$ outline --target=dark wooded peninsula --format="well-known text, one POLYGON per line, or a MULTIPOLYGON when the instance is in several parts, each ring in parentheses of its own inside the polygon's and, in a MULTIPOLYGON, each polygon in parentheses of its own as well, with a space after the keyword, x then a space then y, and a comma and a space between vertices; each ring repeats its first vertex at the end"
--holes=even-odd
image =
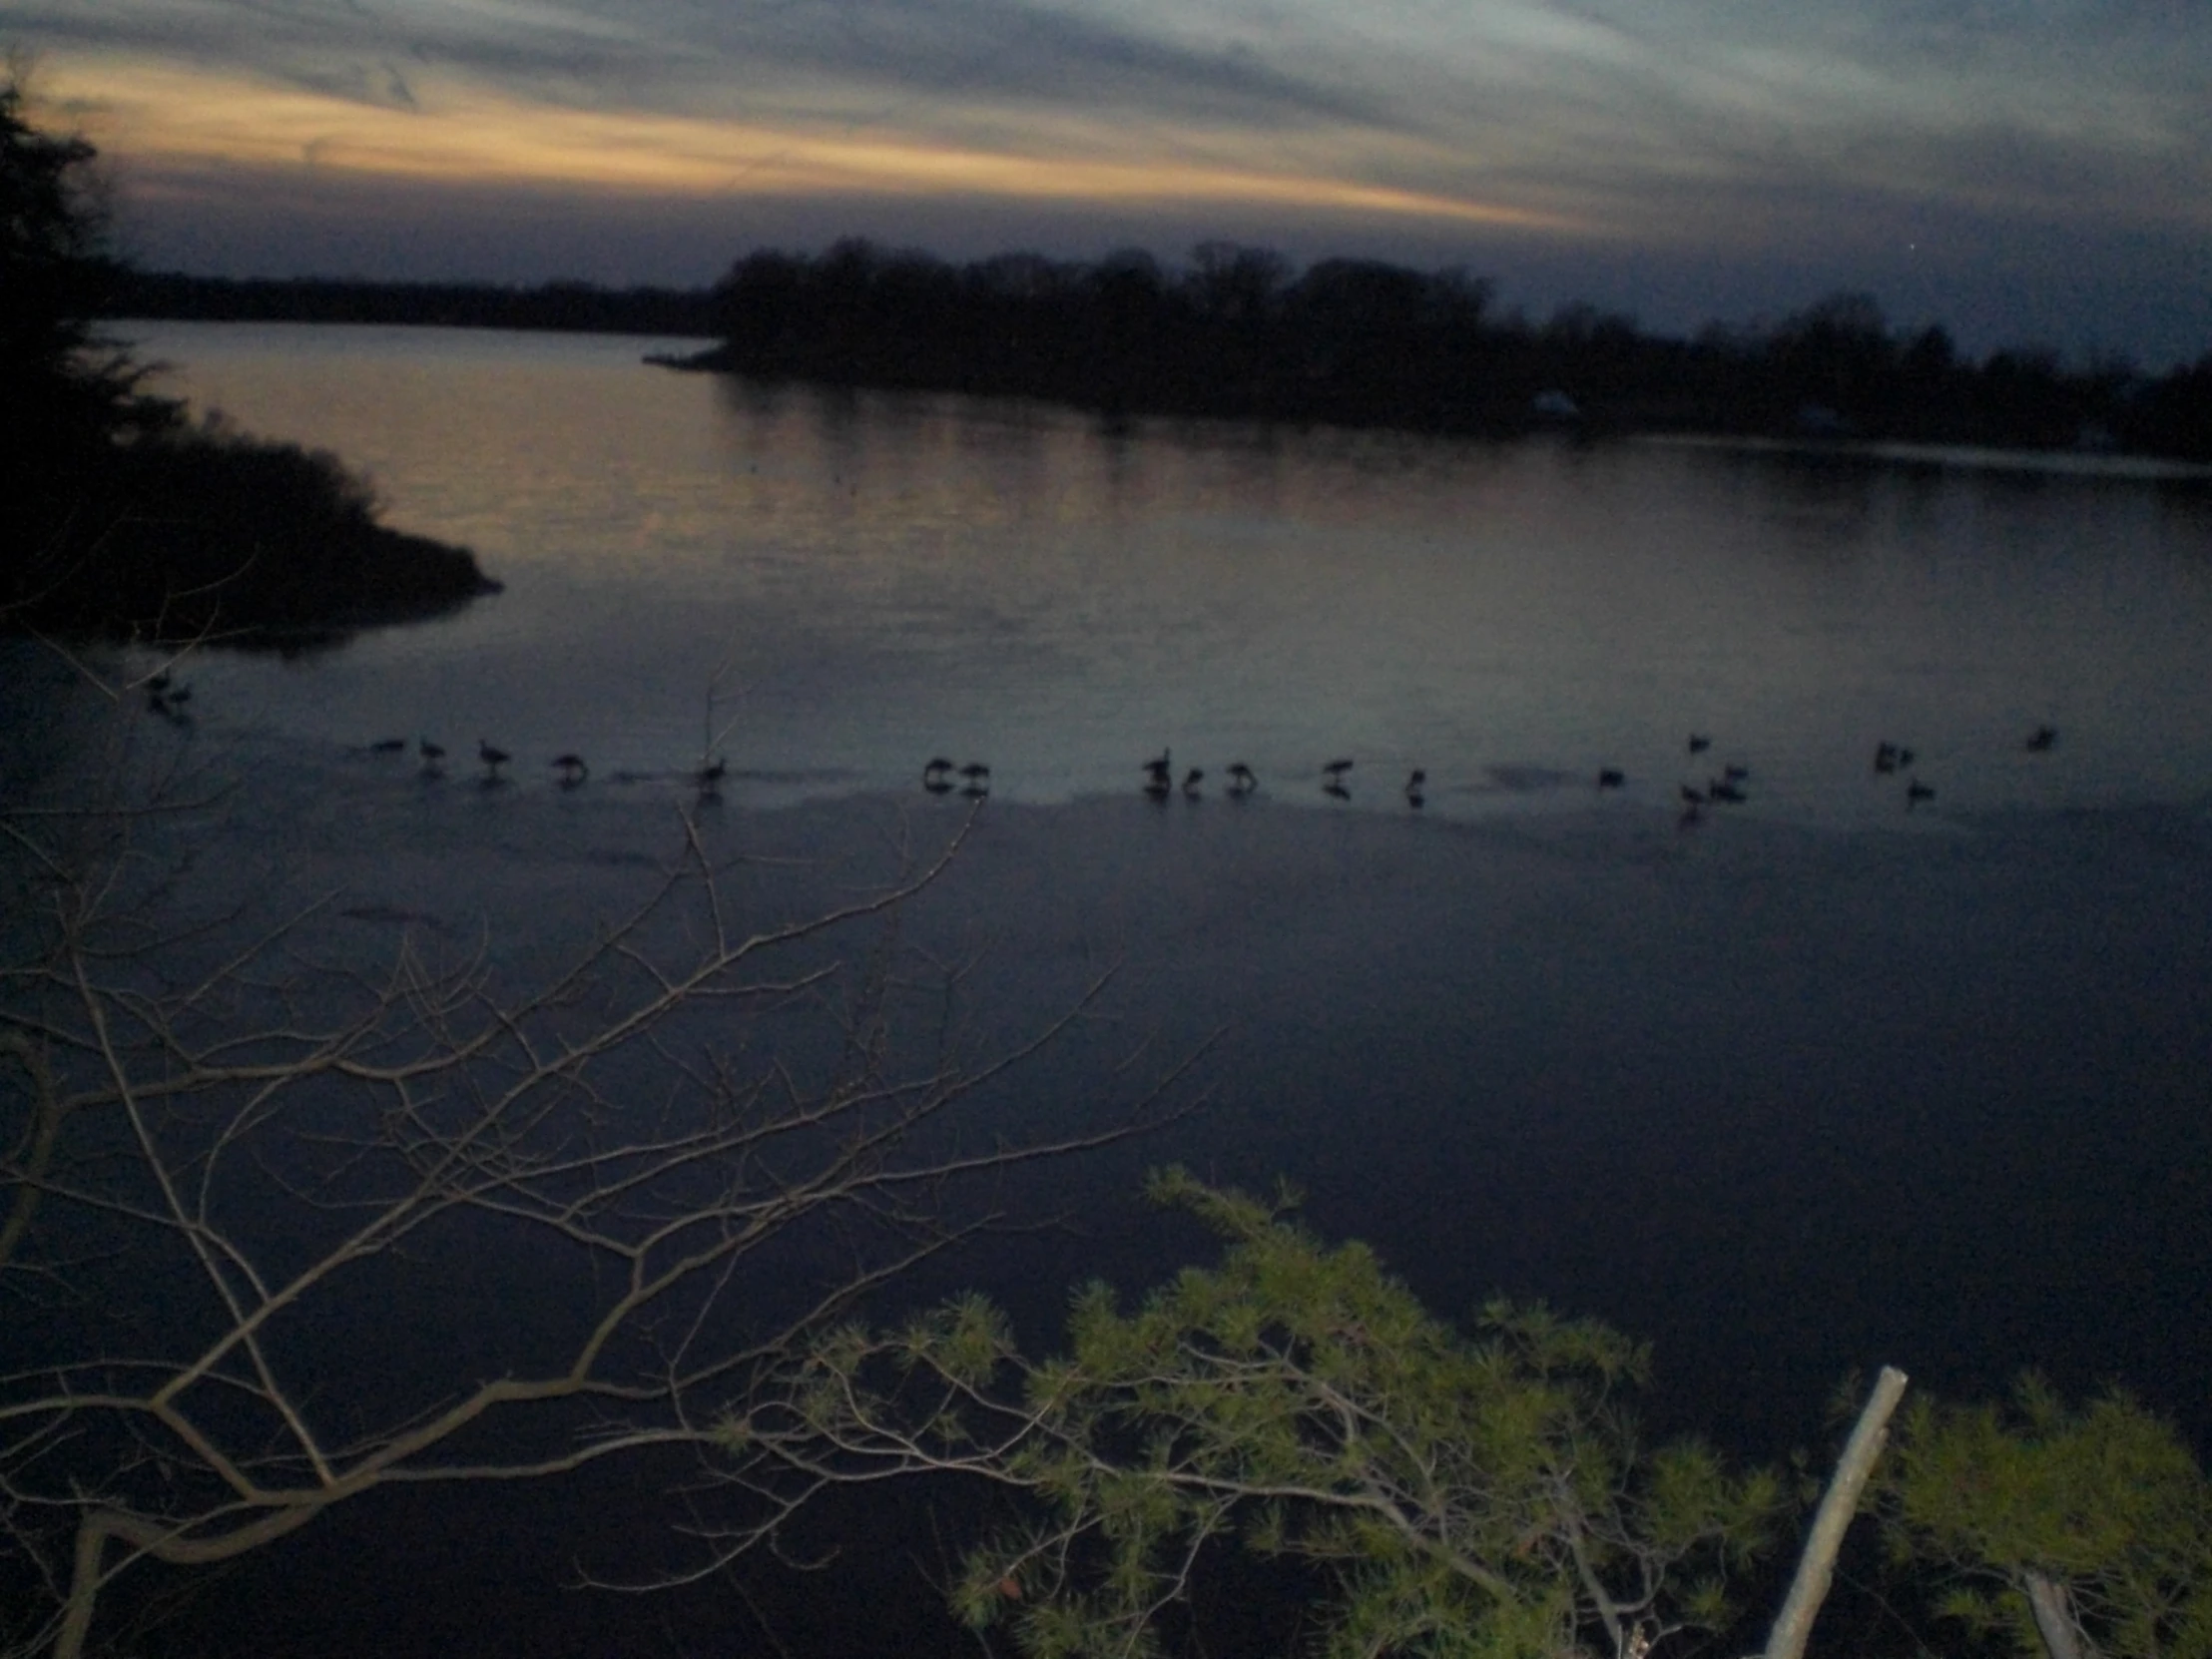
POLYGON ((1739 327, 1713 322, 1689 340, 1644 333, 1632 318, 1571 304, 1540 324, 1496 304, 1493 283, 1455 269, 1426 274, 1370 260, 1330 259, 1299 273, 1269 251, 1209 242, 1178 272, 1134 250, 1081 266, 1016 253, 962 266, 846 240, 817 258, 766 251, 739 262, 715 289, 720 347, 694 360, 696 366, 861 385, 1035 396, 1105 410, 1509 435, 1547 422, 1598 432, 1630 430, 2131 451, 2212 459, 2212 355, 2156 378, 2118 362, 2069 371, 2051 351, 2011 349, 1971 359, 1941 326, 1893 332, 1872 297, 1839 293, 1777 323, 1739 327))
POLYGON ((1270 250, 1207 242, 1178 270, 1137 249, 1085 264, 1014 252, 962 265, 848 238, 817 256, 766 250, 740 260, 712 289, 604 288, 564 280, 534 287, 129 275, 116 287, 110 314, 160 318, 379 322, 690 335, 722 342, 678 365, 839 385, 1038 398, 1115 415, 1165 414, 1504 436, 1547 425, 1599 433, 1655 431, 1813 440, 1877 440, 2114 451, 2212 461, 2212 354, 2155 376, 2118 360, 2068 368, 2053 351, 2019 346, 1973 358, 1939 325, 1896 330, 1870 295, 1839 292, 1777 322, 1708 325, 1689 339, 1644 332, 1630 316, 1569 304, 1541 322, 1497 303, 1494 283, 1456 269, 1425 273, 1367 259, 1327 259, 1300 272, 1270 250))

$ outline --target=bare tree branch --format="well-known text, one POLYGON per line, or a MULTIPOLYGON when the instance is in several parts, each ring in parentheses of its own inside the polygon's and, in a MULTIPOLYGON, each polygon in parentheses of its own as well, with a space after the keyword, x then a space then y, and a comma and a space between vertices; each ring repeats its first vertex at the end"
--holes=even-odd
MULTIPOLYGON (((110 788, 87 813, 0 814, 17 881, 43 919, 0 960, 0 1292, 50 1286, 82 1299, 83 1321, 50 1325, 73 1343, 0 1380, 0 1575, 45 1605, 0 1633, 0 1648, 78 1659, 109 1591, 144 1560, 198 1567, 242 1556, 378 1487, 545 1479, 628 1454, 694 1446, 704 1459, 818 1334, 917 1264, 991 1226, 990 1209, 952 1195, 993 1172, 1103 1146, 1191 1109, 1190 1054, 1115 1079, 1111 1113, 1071 1127, 960 1128, 961 1110, 1094 1017, 1113 980, 1110 967, 1018 1041, 964 1053, 947 1008, 966 966, 908 975, 895 920, 959 858, 973 819, 885 878, 812 911, 754 922, 691 819, 675 863, 565 967, 532 990, 504 990, 483 952, 437 961, 416 928, 372 971, 319 949, 333 894, 249 931, 235 912, 195 917, 170 869, 141 849, 132 830, 164 809, 158 771, 150 800, 110 788), (490 1283, 535 1261, 556 1263, 570 1292, 541 1313, 559 1345, 485 1379, 365 1371, 328 1378, 302 1333, 341 1310, 373 1325, 378 1285, 460 1254, 490 1283), (158 1275, 165 1308, 152 1326, 105 1328, 96 1316, 111 1289, 158 1275)), ((807 1491, 791 1484, 745 1493, 758 1507, 700 1531, 708 1573, 776 1537, 807 1491)))

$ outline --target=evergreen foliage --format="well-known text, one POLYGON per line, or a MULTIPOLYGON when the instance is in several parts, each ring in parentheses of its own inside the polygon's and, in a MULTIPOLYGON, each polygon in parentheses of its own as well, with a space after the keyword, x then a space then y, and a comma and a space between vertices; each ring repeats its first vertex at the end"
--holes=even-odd
POLYGON ((2203 1659, 2212 1653, 2212 1486, 2172 1428, 2117 1391, 2070 1409, 2040 1379, 2023 1378, 2008 1408, 1991 1402, 1959 1407, 1918 1398, 1906 1412, 1882 1482, 1891 1546, 1900 1560, 1942 1575, 1942 1611, 2031 1659, 2060 1654, 2066 1632, 2041 1628, 2030 1600, 2039 1578, 2081 1651, 2118 1659, 2203 1659))
MULTIPOLYGON (((1030 1493, 1032 1518, 969 1554, 953 1600, 974 1627, 1004 1623, 1034 1659, 1155 1653, 1212 1553, 1232 1547, 1304 1563, 1327 1587, 1312 1616, 1320 1653, 1550 1657, 1590 1642, 1624 1657, 1677 1630, 1726 1627, 1731 1579, 1766 1547, 1785 1497, 1773 1473, 1737 1474, 1700 1443, 1642 1446, 1625 1400, 1647 1373, 1647 1352, 1599 1324, 1493 1303, 1471 1336, 1429 1315, 1361 1243, 1328 1247, 1282 1217, 1288 1193, 1272 1206, 1171 1171, 1152 1182, 1153 1198, 1194 1212, 1227 1242, 1217 1267, 1187 1269, 1127 1313, 1101 1284, 1075 1297, 1063 1357, 1032 1363, 1019 1356, 1002 1316, 981 1298, 962 1298, 889 1338, 846 1329, 816 1351, 801 1397, 807 1433, 856 1462, 967 1468, 1030 1493)), ((732 1432, 733 1452, 759 1455, 757 1435, 732 1432)))
POLYGON ((89 142, 41 133, 28 118, 23 69, 12 60, 0 75, 0 483, 19 504, 46 494, 55 482, 81 482, 90 463, 118 436, 164 425, 174 418, 174 406, 138 394, 139 373, 121 352, 104 345, 92 326, 119 270, 105 250, 105 222, 89 172, 95 153, 89 142))

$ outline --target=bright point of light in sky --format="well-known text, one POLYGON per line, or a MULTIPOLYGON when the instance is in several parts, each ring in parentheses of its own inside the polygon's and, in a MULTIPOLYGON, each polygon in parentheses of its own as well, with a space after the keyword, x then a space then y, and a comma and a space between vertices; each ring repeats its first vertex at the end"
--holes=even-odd
POLYGON ((1547 286, 1631 308, 1788 309, 1839 286, 1871 287, 1901 320, 1919 312, 2073 345, 2194 356, 2212 336, 2212 8, 2184 0, 16 0, 6 38, 40 55, 38 90, 110 155, 140 257, 236 271, 342 258, 366 274, 703 281, 752 244, 809 245, 851 231, 965 254, 1028 245, 1081 256, 1140 241, 1171 257, 1203 235, 1495 270, 1539 298, 1547 286), (466 271, 506 212, 505 270, 466 271), (563 261, 553 200, 569 202, 575 242, 563 261))

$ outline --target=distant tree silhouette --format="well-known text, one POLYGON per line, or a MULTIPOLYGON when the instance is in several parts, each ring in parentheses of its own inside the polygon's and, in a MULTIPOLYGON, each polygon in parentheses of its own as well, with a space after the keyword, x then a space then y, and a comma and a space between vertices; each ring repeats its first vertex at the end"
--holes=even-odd
POLYGON ((1327 259, 1299 274, 1277 253, 1218 240, 1199 243, 1178 273, 1142 249, 1122 249, 1087 267, 1027 253, 1001 255, 962 268, 848 239, 820 257, 761 251, 737 263, 715 291, 723 345, 693 366, 858 384, 1035 396, 1101 410, 1510 434, 1531 428, 1539 394, 1564 394, 1590 431, 1638 429, 2046 446, 2113 445, 2176 455, 2206 455, 2212 358, 2154 381, 2110 362, 2070 373, 2049 352, 2017 347, 1973 363, 1939 323, 1894 331, 1873 295, 1840 290, 1770 326, 1709 325, 1688 340, 1645 333, 1632 316, 1565 304, 1540 326, 1494 308, 1495 284, 1456 267, 1425 274, 1372 259, 1327 259))
POLYGON ((2134 446, 2196 460, 2212 462, 2212 351, 2144 389, 2123 413, 2123 432, 2134 446))
POLYGON ((647 286, 609 288, 575 280, 558 280, 527 288, 479 283, 378 282, 327 278, 233 278, 126 271, 118 273, 106 303, 107 315, 147 318, 347 323, 379 323, 708 337, 719 331, 711 292, 647 286))
MULTIPOLYGON (((89 316, 391 323, 714 336, 725 342, 698 364, 841 384, 1043 397, 1088 408, 1494 433, 1524 431, 1538 393, 1567 392, 1592 430, 1653 429, 1806 436, 1808 409, 1833 411, 1837 436, 2051 446, 2085 443, 2212 460, 2212 357, 2154 379, 2111 361, 2070 373, 2048 352, 2013 347, 1975 363, 1940 323, 1893 331, 1872 295, 1839 291, 1769 327, 1710 323, 1686 340, 1645 333, 1632 317, 1572 302, 1540 325, 1496 308, 1495 282, 1454 267, 1426 275, 1371 260, 1331 260, 1299 274, 1280 253, 1219 240, 1198 243, 1179 274, 1142 249, 1123 250, 1092 267, 1017 251, 956 267, 929 254, 847 239, 818 258, 767 249, 739 260, 711 289, 607 288, 570 280, 525 287, 316 278, 243 279, 131 272, 93 255, 78 271, 98 307, 75 310, 77 369, 93 427, 121 409, 154 414, 125 358, 88 358, 89 316)), ((37 336, 35 304, 9 332, 37 336)), ((21 421, 45 438, 69 423, 21 421)))
MULTIPOLYGON (((766 249, 741 258, 711 289, 693 292, 552 282, 535 288, 317 280, 250 281, 119 272, 96 261, 79 269, 116 314, 365 321, 712 334, 723 342, 686 365, 845 385, 1034 397, 1115 413, 1154 413, 1511 435, 1531 428, 1540 394, 1565 394, 1588 431, 1646 430, 2128 449, 2212 459, 2205 362, 2153 379, 2117 362, 2068 371, 2051 352, 2018 346, 1974 362, 1940 323, 1896 330, 1872 294, 1839 290, 1772 324, 1709 324, 1687 340, 1645 332, 1633 316, 1571 302, 1539 324, 1497 308, 1495 283, 1455 266, 1427 274, 1374 259, 1326 259, 1300 273, 1278 252, 1221 240, 1201 241, 1178 270, 1141 248, 1120 249, 1089 265, 1015 251, 957 267, 931 254, 847 237, 818 256, 766 249)), ((129 379, 107 383, 108 395, 128 397, 129 379)))
POLYGON ((1879 305, 1869 294, 1849 292, 1831 295, 1786 321, 1767 342, 1768 370, 1780 400, 1795 402, 1794 416, 1802 423, 1813 410, 1832 411, 1849 432, 1876 430, 1885 425, 1894 356, 1886 321, 1879 305))
POLYGON ((1234 326, 1258 330, 1274 317, 1280 296, 1292 276, 1289 262, 1276 252, 1219 241, 1200 243, 1192 252, 1193 271, 1187 285, 1199 315, 1234 326))

